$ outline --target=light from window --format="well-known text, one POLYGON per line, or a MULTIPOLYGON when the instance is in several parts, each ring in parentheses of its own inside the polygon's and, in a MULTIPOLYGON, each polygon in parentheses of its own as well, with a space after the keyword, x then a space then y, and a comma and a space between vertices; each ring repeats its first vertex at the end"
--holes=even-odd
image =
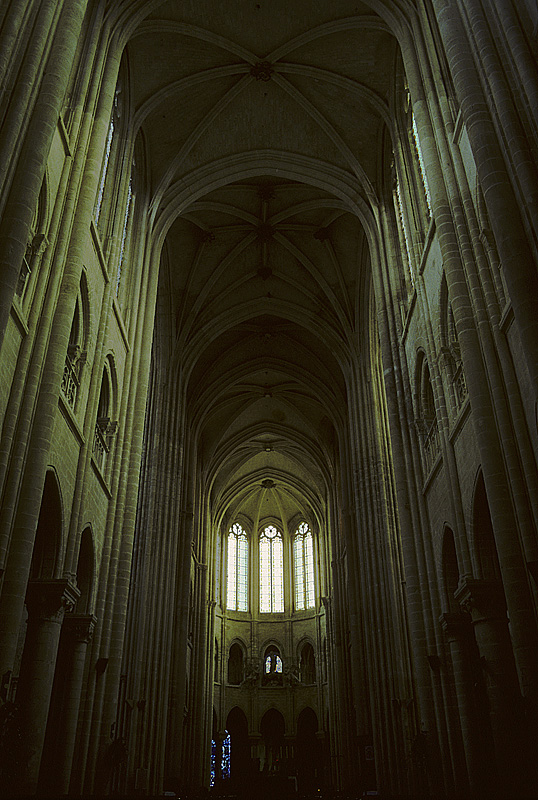
POLYGON ((315 606, 314 590, 314 573, 313 540, 312 534, 308 525, 306 522, 302 522, 299 526, 295 535, 294 542, 295 591, 295 604, 297 610, 302 610, 306 608, 311 608, 315 606))
POLYGON ((216 740, 212 738, 211 743, 210 770, 210 787, 213 787, 215 783, 216 773, 216 755, 217 749, 216 744, 216 740))
POLYGON ((415 147, 419 165, 419 169, 422 181, 428 213, 431 217, 431 198, 426 176, 423 159, 422 150, 420 144, 415 116, 412 113, 412 130, 415 147))
POLYGON ((111 147, 114 131, 114 119, 111 118, 106 142, 104 158, 102 166, 99 186, 94 214, 94 217, 96 224, 99 220, 104 192, 108 166, 110 157, 111 147))
POLYGON ((260 537, 260 610, 264 613, 280 613, 284 611, 283 587, 283 543, 281 533, 273 526, 269 525, 263 531, 260 537))
POLYGON ((265 671, 266 675, 270 675, 272 673, 283 674, 283 663, 281 657, 275 651, 271 651, 266 657, 265 662, 265 671))
POLYGON ((129 182, 127 198, 122 234, 118 266, 116 280, 116 295, 120 294, 119 293, 125 250, 131 207, 133 195, 132 184, 132 174, 129 182))
POLYGON ((402 247, 402 257, 408 275, 412 285, 414 286, 414 277, 412 268, 410 244, 407 227, 403 213, 402 198, 400 182, 396 179, 394 198, 399 237, 402 247))
POLYGON ((226 729, 222 747, 221 772, 222 779, 226 780, 230 778, 231 770, 230 771, 231 763, 231 739, 230 735, 226 729))
POLYGON ((230 529, 228 536, 227 579, 227 607, 231 610, 248 611, 248 540, 245 532, 240 524, 234 523, 230 529))

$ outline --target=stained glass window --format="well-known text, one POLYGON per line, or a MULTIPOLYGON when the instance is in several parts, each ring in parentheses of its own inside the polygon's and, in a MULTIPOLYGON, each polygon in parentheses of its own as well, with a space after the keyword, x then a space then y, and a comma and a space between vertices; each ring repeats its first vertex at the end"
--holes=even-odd
POLYGON ((230 778, 231 749, 231 738, 229 733, 225 730, 225 737, 223 741, 222 748, 221 770, 221 774, 223 781, 230 778))
POLYGON ((315 607, 314 586, 314 572, 313 539, 309 526, 306 522, 301 522, 297 530, 294 539, 295 596, 295 605, 297 610, 315 607))
POLYGON ((278 685, 282 685, 283 667, 282 659, 278 651, 275 647, 271 646, 266 652, 264 664, 264 669, 263 684, 266 685, 278 685))
POLYGON ((227 570, 227 607, 231 610, 248 611, 248 540, 245 532, 240 524, 234 523, 229 530, 228 539, 227 570))
POLYGON ((210 787, 213 787, 215 783, 216 773, 216 740, 212 738, 211 743, 210 771, 210 787))
POLYGON ((260 611, 264 613, 280 613, 284 611, 283 583, 283 544, 282 535, 273 524, 265 527, 260 536, 260 611))

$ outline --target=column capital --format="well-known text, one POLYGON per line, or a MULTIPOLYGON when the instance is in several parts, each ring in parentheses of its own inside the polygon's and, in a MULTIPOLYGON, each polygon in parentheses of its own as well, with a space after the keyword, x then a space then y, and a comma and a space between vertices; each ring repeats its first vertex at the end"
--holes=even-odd
POLYGON ((502 586, 500 580, 466 578, 454 594, 456 600, 464 610, 471 613, 473 622, 483 619, 499 618, 505 616, 506 608, 506 603, 502 586))
POLYGON ((449 640, 458 640, 468 635, 470 627, 470 619, 468 614, 461 613, 444 613, 440 615, 439 620, 442 629, 449 640))
POLYGON ((64 613, 73 607, 80 595, 80 590, 67 579, 31 580, 27 587, 26 600, 29 616, 45 620, 55 621, 61 623, 64 613))
POLYGON ((82 615, 69 613, 65 615, 62 628, 63 632, 77 643, 89 643, 93 635, 97 619, 94 615, 82 615))

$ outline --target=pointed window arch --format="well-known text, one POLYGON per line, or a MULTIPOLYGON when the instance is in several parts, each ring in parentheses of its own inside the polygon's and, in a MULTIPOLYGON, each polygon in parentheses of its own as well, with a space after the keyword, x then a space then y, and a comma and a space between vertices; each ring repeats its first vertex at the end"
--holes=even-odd
POLYGON ((118 425, 117 421, 112 421, 111 417, 113 413, 115 384, 114 377, 114 368, 111 357, 107 357, 104 364, 98 407, 93 448, 93 458, 102 473, 104 473, 107 460, 118 425))
POLYGON ((276 645, 270 645, 265 651, 263 663, 262 686, 269 685, 282 685, 283 681, 283 662, 280 650, 276 645))
POLYGON ((284 609, 283 570, 283 541, 281 532, 273 525, 267 525, 261 533, 259 545, 260 557, 260 612, 265 613, 282 613, 284 609))
POLYGON ((236 522, 230 528, 228 533, 227 566, 227 606, 228 610, 248 611, 248 538, 242 526, 236 522))
POLYGON ((315 607, 314 580, 314 565, 313 542, 312 533, 307 523, 303 521, 298 527, 295 534, 293 543, 294 555, 295 590, 295 606, 297 610, 301 610, 315 607))
POLYGON ((419 352, 417 363, 417 407, 418 413, 416 422, 418 431, 422 439, 424 471, 428 474, 435 462, 440 450, 439 429, 436 414, 434 392, 427 358, 423 352, 419 352))

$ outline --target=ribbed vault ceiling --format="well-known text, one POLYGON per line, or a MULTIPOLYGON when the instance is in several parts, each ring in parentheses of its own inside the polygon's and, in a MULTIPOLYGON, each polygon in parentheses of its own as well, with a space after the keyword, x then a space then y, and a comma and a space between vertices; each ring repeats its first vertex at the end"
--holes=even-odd
POLYGON ((337 0, 328 2, 269 0, 218 3, 213 0, 165 2, 143 22, 128 46, 129 71, 136 122, 142 133, 153 200, 151 210, 155 230, 167 232, 160 289, 171 325, 173 360, 188 379, 187 402, 199 460, 216 516, 241 511, 254 520, 263 512, 286 520, 311 508, 321 519, 337 464, 338 444, 345 432, 351 362, 359 348, 369 301, 369 240, 355 209, 374 209, 382 174, 381 165, 397 46, 386 25, 366 3, 337 0))

